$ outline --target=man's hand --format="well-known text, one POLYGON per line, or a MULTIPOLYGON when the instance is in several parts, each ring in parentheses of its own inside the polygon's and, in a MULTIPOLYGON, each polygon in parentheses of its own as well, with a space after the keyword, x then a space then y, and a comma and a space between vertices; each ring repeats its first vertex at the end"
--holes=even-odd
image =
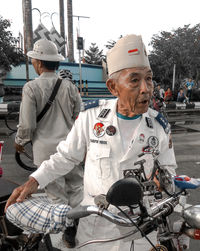
POLYGON ((159 191, 162 192, 162 191, 159 180, 157 179, 157 175, 156 177, 155 175, 153 180, 157 186, 159 191))
POLYGON ((17 152, 21 153, 25 151, 23 146, 19 145, 16 143, 14 143, 14 146, 17 152))
MULTIPOLYGON (((162 192, 162 190, 160 184, 160 183, 157 177, 158 173, 158 170, 157 170, 153 178, 153 180, 157 187, 160 192, 162 192)), ((146 178, 149 179, 150 179, 151 175, 151 174, 146 178)))
POLYGON ((31 194, 36 192, 39 184, 38 183, 33 177, 29 177, 31 178, 24 184, 15 189, 9 198, 6 204, 4 211, 6 212, 7 208, 11 205, 17 202, 22 202, 31 195, 31 194))

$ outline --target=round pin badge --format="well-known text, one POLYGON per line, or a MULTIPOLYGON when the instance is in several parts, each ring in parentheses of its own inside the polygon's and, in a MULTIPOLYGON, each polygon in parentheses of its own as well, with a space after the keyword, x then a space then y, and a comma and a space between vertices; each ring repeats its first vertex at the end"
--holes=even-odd
POLYGON ((116 131, 116 128, 113 126, 111 125, 106 128, 106 133, 110 136, 111 136, 115 135, 116 131))
POLYGON ((149 146, 154 148, 158 146, 159 145, 159 141, 157 137, 153 136, 150 136, 147 141, 149 146))
POLYGON ((103 136, 105 134, 104 125, 103 123, 96 123, 94 126, 93 131, 94 135, 98 138, 103 136))
POLYGON ((139 143, 143 143, 145 139, 145 136, 142 132, 139 136, 139 143))

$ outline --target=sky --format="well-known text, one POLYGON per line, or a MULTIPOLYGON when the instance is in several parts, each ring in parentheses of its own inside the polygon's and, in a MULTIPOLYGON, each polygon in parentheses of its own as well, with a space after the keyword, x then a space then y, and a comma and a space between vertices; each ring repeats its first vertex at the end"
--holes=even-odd
MULTIPOLYGON (((88 49, 91 43, 96 43, 100 49, 102 49, 106 52, 105 44, 110 40, 117 40, 122 35, 133 34, 142 35, 143 40, 147 47, 147 50, 151 50, 149 44, 153 35, 158 34, 162 31, 171 31, 185 25, 190 24, 193 26, 200 23, 200 0, 142 0, 138 1, 130 0, 73 0, 73 15, 90 17, 88 18, 80 18, 78 24, 78 20, 75 16, 73 19, 74 25, 74 37, 77 37, 77 28, 80 27, 80 35, 85 39, 85 49, 88 49)), ((12 22, 11 30, 15 36, 18 36, 19 31, 23 33, 22 4, 22 0, 0 0, 1 2, 0 15, 8 19, 12 22)), ((41 13, 47 12, 51 14, 54 13, 52 20, 55 27, 59 32, 59 0, 32 0, 32 8, 38 8, 41 13)), ((51 20, 48 15, 42 14, 42 23, 50 30, 52 26, 51 20)), ((33 10, 33 31, 39 23, 40 17, 38 11, 33 10)), ((65 24, 66 36, 67 34, 67 15, 65 15, 65 24)), ((65 11, 67 14, 66 6, 67 0, 64 0, 65 4, 65 11)), ((75 46, 75 58, 78 53, 75 46)))

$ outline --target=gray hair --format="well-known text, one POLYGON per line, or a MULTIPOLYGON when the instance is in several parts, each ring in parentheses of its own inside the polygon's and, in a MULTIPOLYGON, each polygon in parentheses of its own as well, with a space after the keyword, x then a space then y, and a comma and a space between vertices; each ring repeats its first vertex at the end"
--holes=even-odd
POLYGON ((121 73, 121 69, 120 71, 115 72, 110 75, 109 78, 109 79, 118 80, 119 77, 121 73))

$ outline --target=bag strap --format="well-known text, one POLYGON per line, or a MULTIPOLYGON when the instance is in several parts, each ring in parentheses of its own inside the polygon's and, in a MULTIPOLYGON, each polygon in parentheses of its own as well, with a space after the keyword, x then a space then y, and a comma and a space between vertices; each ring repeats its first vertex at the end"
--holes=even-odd
POLYGON ((49 99, 43 109, 37 117, 37 123, 41 120, 48 110, 52 104, 54 100, 59 88, 62 81, 62 79, 58 78, 55 85, 51 95, 49 99))

